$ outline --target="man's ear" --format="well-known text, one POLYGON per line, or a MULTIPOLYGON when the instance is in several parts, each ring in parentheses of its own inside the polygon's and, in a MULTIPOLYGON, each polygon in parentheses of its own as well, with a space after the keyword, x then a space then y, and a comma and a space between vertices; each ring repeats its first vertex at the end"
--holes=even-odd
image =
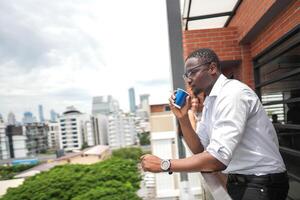
POLYGON ((216 63, 212 62, 209 67, 209 73, 213 75, 217 74, 217 70, 218 71, 216 63))

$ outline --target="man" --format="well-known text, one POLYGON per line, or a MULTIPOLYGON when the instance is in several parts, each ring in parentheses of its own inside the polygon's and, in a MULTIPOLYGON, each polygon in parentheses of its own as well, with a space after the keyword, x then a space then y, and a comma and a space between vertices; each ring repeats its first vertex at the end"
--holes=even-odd
POLYGON ((163 160, 153 155, 145 155, 141 157, 141 162, 142 166, 145 171, 158 172, 166 171, 173 172, 190 171, 189 172, 197 171, 201 172, 224 170, 224 173, 228 173, 227 189, 230 196, 234 199, 285 199, 289 188, 286 169, 278 148, 278 141, 275 130, 271 122, 268 118, 259 99, 253 90, 244 84, 236 80, 227 79, 221 72, 218 56, 210 49, 199 49, 189 55, 185 63, 185 71, 184 78, 186 82, 192 89, 195 95, 203 91, 207 94, 204 103, 204 108, 202 118, 196 133, 193 129, 188 118, 188 112, 190 97, 187 97, 185 106, 181 109, 177 109, 174 105, 174 94, 170 99, 170 106, 173 112, 178 119, 186 142, 194 155, 188 158, 180 159, 163 160))

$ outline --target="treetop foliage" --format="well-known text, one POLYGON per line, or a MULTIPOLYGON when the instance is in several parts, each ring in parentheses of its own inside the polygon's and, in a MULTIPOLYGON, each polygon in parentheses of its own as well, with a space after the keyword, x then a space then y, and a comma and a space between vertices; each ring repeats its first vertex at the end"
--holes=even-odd
POLYGON ((138 148, 128 148, 115 151, 114 150, 112 158, 106 160, 92 165, 69 164, 65 165, 57 166, 47 172, 43 172, 27 179, 26 179, 22 185, 16 188, 10 188, 1 200, 82 200, 128 200, 126 199, 135 200, 141 199, 136 195, 136 191, 139 189, 141 177, 137 167, 137 161, 142 153, 138 148))

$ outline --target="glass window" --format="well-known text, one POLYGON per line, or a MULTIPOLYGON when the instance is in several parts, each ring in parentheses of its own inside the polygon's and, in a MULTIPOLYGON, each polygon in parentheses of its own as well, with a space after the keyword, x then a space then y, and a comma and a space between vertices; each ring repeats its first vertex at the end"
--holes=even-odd
POLYGON ((255 65, 255 71, 256 89, 261 98, 264 107, 276 130, 279 142, 281 152, 292 181, 300 180, 300 102, 300 44, 295 45, 290 39, 287 39, 279 45, 275 47, 254 61, 255 65))

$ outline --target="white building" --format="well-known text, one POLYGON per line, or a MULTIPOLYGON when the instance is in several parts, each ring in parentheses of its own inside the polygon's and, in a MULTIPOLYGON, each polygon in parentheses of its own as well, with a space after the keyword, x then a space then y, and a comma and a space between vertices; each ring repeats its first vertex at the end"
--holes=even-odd
POLYGON ((95 144, 99 145, 108 145, 108 116, 113 113, 118 113, 119 111, 119 105, 118 101, 114 99, 111 95, 107 95, 109 96, 99 96, 93 97, 92 109, 93 121, 94 136, 95 144))
POLYGON ((117 112, 119 113, 112 113, 108 118, 108 142, 110 147, 114 149, 133 145, 137 142, 137 136, 135 124, 134 115, 130 114, 126 114, 122 112, 117 112))
POLYGON ((82 120, 81 124, 82 122, 84 141, 86 141, 87 145, 89 146, 93 146, 95 145, 95 141, 93 128, 93 124, 92 119, 90 115, 85 114, 82 116, 82 120))
POLYGON ((92 110, 92 115, 99 114, 107 115, 111 113, 116 112, 119 110, 119 104, 117 100, 113 99, 113 97, 109 95, 110 96, 99 96, 93 97, 92 110))
POLYGON ((10 112, 9 113, 7 119, 7 125, 16 125, 16 119, 14 113, 10 112))
POLYGON ((25 131, 25 127, 20 126, 16 126, 8 125, 6 129, 6 134, 8 138, 9 156, 11 158, 22 158, 27 157, 29 153, 28 150, 27 145, 28 147, 27 140, 27 136, 25 135, 26 129, 25 131))
POLYGON ((67 109, 59 119, 59 138, 60 148, 69 151, 81 149, 83 145, 93 146, 95 144, 93 136, 93 130, 92 125, 91 118, 89 115, 81 113, 72 106, 67 108, 67 109))
POLYGON ((140 103, 139 107, 136 111, 136 116, 135 120, 136 120, 137 131, 139 134, 145 132, 149 132, 150 130, 150 124, 149 120, 150 114, 149 95, 147 94, 142 94, 144 95, 140 95, 140 103))
POLYGON ((150 95, 148 94, 143 94, 141 95, 140 96, 140 109, 144 111, 146 111, 146 112, 149 118, 150 114, 150 111, 149 98, 150 95))
POLYGON ((27 146, 27 137, 24 135, 16 135, 14 136, 13 137, 13 144, 14 154, 14 158, 23 158, 28 156, 28 152, 29 153, 26 144, 27 146))
POLYGON ((100 114, 97 114, 93 115, 93 126, 94 132, 95 144, 98 145, 108 145, 108 117, 104 115, 100 114))
POLYGON ((1 117, 0 122, 0 160, 4 159, 8 159, 10 157, 9 153, 8 144, 8 136, 7 138, 5 129, 6 127, 3 120, 2 119, 1 117))
POLYGON ((45 123, 47 124, 49 129, 48 134, 48 147, 51 149, 58 149, 59 147, 59 123, 57 122, 51 122, 53 121, 45 123))

